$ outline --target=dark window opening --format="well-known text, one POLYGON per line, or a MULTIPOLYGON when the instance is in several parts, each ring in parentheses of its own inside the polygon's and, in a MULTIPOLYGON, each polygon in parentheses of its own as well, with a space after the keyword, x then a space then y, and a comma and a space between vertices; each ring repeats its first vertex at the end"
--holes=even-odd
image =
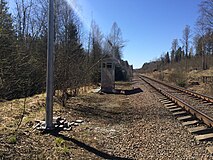
POLYGON ((107 68, 112 68, 112 63, 107 63, 107 68))

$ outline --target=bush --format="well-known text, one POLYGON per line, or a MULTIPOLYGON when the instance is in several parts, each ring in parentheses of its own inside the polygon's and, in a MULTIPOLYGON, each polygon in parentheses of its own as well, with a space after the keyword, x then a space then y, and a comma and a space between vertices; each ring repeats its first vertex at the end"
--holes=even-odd
POLYGON ((181 87, 186 87, 186 82, 184 81, 179 81, 181 82, 177 82, 176 84, 181 87))
POLYGON ((186 87, 187 86, 187 82, 186 73, 185 73, 182 71, 178 70, 174 70, 169 76, 168 79, 171 83, 172 82, 181 87, 186 87))
POLYGON ((153 74, 153 78, 163 81, 164 81, 165 77, 163 72, 161 72, 153 74))

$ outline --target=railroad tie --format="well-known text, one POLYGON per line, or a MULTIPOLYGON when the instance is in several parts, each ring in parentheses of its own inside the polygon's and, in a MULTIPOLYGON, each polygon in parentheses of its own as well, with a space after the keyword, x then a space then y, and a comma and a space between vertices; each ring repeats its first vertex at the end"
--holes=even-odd
POLYGON ((191 115, 188 115, 186 116, 179 117, 177 118, 179 121, 184 120, 191 119, 193 117, 191 115))
POLYGON ((200 121, 197 120, 193 120, 191 121, 187 121, 182 123, 183 126, 186 126, 196 124, 200 121))
POLYGON ((177 105, 176 104, 172 102, 168 104, 164 104, 165 107, 173 106, 177 105))
POLYGON ((169 104, 173 102, 169 100, 165 100, 163 101, 159 101, 164 104, 169 104))
POLYGON ((179 108, 169 109, 171 112, 178 111, 182 110, 182 108, 178 107, 179 108))
POLYGON ((195 138, 197 141, 201 141, 209 139, 213 139, 213 133, 207 133, 209 134, 204 134, 195 136, 195 138))
POLYGON ((159 97, 159 100, 168 100, 168 98, 164 96, 162 97, 163 96, 159 97))
POLYGON ((206 130, 208 128, 205 126, 197 126, 199 127, 188 128, 187 130, 191 133, 201 132, 206 130))
POLYGON ((188 112, 184 111, 177 111, 179 112, 174 112, 172 113, 174 116, 186 114, 188 112))

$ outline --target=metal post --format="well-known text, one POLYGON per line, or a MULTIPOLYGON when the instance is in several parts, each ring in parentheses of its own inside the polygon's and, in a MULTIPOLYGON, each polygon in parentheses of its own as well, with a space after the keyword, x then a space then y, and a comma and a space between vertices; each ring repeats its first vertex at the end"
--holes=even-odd
POLYGON ((50 130, 54 128, 53 125, 53 65, 54 41, 54 0, 49 0, 49 4, 48 19, 48 35, 47 58, 47 70, 46 87, 47 96, 46 99, 46 117, 45 128, 46 130, 50 130))

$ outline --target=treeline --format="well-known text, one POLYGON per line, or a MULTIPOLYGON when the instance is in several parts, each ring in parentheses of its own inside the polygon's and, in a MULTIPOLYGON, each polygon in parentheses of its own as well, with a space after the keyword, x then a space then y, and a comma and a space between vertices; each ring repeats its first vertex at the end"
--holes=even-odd
POLYGON ((199 6, 199 10, 200 14, 198 18, 196 23, 196 27, 195 34, 192 34, 192 30, 191 29, 187 24, 183 30, 182 38, 179 41, 177 38, 173 39, 171 47, 171 50, 161 55, 161 57, 154 61, 150 63, 145 63, 143 67, 142 66, 143 70, 152 71, 156 70, 160 70, 173 67, 180 67, 178 64, 182 64, 181 65, 181 69, 189 70, 190 69, 201 69, 205 70, 212 66, 213 66, 213 11, 213 0, 203 0, 199 6))
MULTIPOLYGON (((9 13, 8 5, 6 0, 0 0, 0 84, 0 99, 10 99, 29 96, 45 91, 46 81, 47 41, 47 34, 48 0, 24 0, 26 1, 15 0, 16 7, 13 14, 9 13)), ((59 1, 55 1, 55 35, 54 80, 55 90, 59 90, 63 91, 63 94, 67 94, 68 88, 72 89, 89 84, 100 82, 100 65, 101 59, 112 54, 112 48, 116 58, 121 60, 122 56, 122 49, 124 46, 121 30, 116 23, 113 24, 109 35, 104 36, 97 24, 93 21, 91 24, 91 30, 87 36, 83 26, 76 14, 68 5, 65 1, 61 0, 59 1)))

